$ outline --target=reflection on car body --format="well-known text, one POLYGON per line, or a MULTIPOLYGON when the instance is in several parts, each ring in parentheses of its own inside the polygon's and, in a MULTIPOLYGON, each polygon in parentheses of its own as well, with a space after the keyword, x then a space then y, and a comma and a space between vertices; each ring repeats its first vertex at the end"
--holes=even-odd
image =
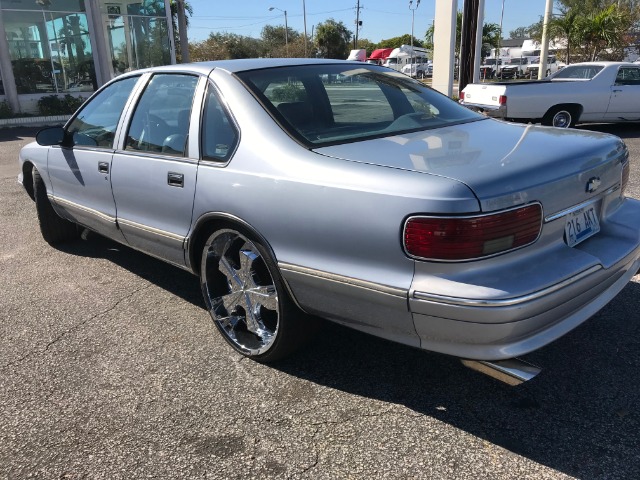
POLYGON ((223 337, 240 353, 264 362, 278 359, 303 344, 318 316, 404 344, 474 360, 505 360, 545 346, 592 316, 622 289, 640 266, 640 203, 623 195, 629 175, 628 150, 619 138, 603 134, 502 123, 476 114, 399 72, 359 62, 263 59, 214 62, 156 68, 124 74, 98 91, 63 128, 43 130, 21 153, 21 180, 36 202, 43 237, 52 244, 78 236, 78 224, 199 275, 206 306, 223 337), (576 239, 566 239, 567 228, 579 229, 583 210, 598 227, 576 239))

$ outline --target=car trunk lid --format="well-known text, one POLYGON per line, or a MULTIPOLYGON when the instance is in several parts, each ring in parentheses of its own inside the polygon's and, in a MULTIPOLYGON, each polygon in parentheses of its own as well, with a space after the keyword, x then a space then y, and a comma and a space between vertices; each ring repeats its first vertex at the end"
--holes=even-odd
POLYGON ((483 211, 493 211, 537 201, 543 205, 545 216, 552 215, 584 202, 621 182, 621 162, 627 157, 626 148, 620 139, 614 136, 583 130, 570 130, 499 122, 494 119, 446 127, 315 149, 318 154, 359 162, 447 177, 466 184, 478 197, 483 211))

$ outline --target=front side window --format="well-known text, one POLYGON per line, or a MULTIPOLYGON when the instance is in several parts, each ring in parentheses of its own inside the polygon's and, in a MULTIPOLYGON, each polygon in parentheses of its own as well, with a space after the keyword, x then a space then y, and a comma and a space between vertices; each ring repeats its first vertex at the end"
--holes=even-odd
POLYGON ((616 85, 640 85, 640 69, 633 67, 621 67, 618 72, 616 79, 616 85))
POLYGON ((124 107, 139 77, 135 76, 123 79, 111 84, 104 89, 82 108, 69 127, 68 132, 71 136, 74 145, 83 145, 111 149, 113 145, 116 129, 124 107))
POLYGON ((344 143, 360 139, 385 136, 446 126, 485 118, 457 104, 447 97, 438 93, 401 73, 370 65, 355 68, 351 65, 322 64, 255 70, 237 73, 239 77, 267 109, 274 119, 295 138, 310 146, 344 143))
POLYGON ((185 156, 191 111, 195 90, 198 80, 197 76, 181 74, 158 74, 153 76, 146 88, 135 110, 127 135, 125 149, 157 153, 176 156, 185 156))

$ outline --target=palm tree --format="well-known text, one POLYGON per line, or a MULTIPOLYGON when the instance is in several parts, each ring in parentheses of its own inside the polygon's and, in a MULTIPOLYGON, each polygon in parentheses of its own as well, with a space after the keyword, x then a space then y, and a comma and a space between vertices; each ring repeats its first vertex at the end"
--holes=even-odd
POLYGON ((582 20, 579 11, 575 9, 569 9, 564 11, 562 16, 553 18, 549 24, 550 32, 552 37, 561 38, 565 39, 566 45, 565 60, 566 64, 570 64, 571 53, 571 49, 574 44, 579 46, 582 42, 581 27, 582 20))
POLYGON ((585 17, 582 23, 581 30, 587 51, 589 53, 591 61, 595 61, 599 53, 608 48, 619 48, 623 40, 624 34, 628 30, 629 24, 625 14, 614 3, 603 9, 595 12, 585 17))

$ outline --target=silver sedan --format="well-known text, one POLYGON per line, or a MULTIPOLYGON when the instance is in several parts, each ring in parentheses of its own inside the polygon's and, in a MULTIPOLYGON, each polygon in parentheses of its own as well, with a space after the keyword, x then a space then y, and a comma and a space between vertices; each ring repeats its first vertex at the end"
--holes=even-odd
POLYGON ((263 60, 226 61, 161 67, 121 75, 95 93, 63 127, 45 129, 20 154, 22 184, 35 202, 42 234, 50 244, 75 239, 84 227, 199 275, 207 308, 223 337, 240 353, 266 363, 290 353, 316 332, 317 316, 407 345, 478 361, 501 361, 538 349, 578 326, 615 297, 640 267, 640 202, 624 197, 629 171, 628 150, 618 137, 590 132, 503 123, 477 114, 398 72, 364 63, 322 60, 263 60))

